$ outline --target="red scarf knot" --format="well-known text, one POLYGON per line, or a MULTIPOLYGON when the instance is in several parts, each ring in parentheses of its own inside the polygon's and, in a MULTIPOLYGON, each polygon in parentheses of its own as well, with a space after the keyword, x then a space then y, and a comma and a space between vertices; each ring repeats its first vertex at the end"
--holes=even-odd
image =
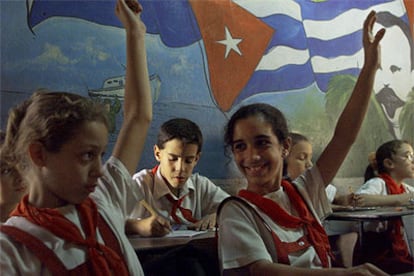
POLYGON ((194 223, 196 223, 198 220, 193 217, 192 212, 191 210, 183 207, 181 205, 184 199, 188 194, 185 195, 178 199, 174 199, 172 195, 170 194, 166 194, 166 198, 171 202, 172 206, 170 214, 174 220, 177 224, 181 224, 182 222, 176 213, 178 209, 180 210, 184 218, 188 221, 194 223))
POLYGON ((127 268, 124 264, 122 257, 117 254, 114 250, 107 246, 99 243, 96 239, 97 233, 97 229, 98 211, 95 203, 89 198, 85 199, 81 204, 75 205, 79 215, 80 219, 86 238, 83 238, 79 228, 73 223, 61 214, 58 210, 50 208, 36 208, 28 203, 28 194, 20 202, 16 208, 11 214, 13 216, 20 216, 25 218, 31 222, 38 225, 51 232, 56 236, 70 243, 86 247, 91 264, 93 269, 94 275, 111 275, 115 273, 118 275, 129 275, 127 268))
POLYGON ((323 267, 329 267, 329 260, 328 256, 332 256, 329 241, 326 232, 322 226, 314 217, 301 196, 290 182, 283 180, 281 185, 286 192, 292 205, 300 216, 294 216, 288 213, 276 202, 251 191, 245 190, 239 190, 239 196, 246 199, 255 205, 268 216, 277 224, 284 227, 292 229, 304 228, 305 232, 308 236, 311 244, 314 248, 321 261, 323 267))
MULTIPOLYGON (((188 221, 192 223, 195 223, 199 221, 193 217, 192 212, 191 210, 183 207, 181 205, 184 199, 187 195, 187 194, 178 199, 174 199, 172 195, 170 194, 166 194, 166 198, 169 200, 172 205, 171 209, 170 214, 174 221, 178 224, 182 224, 182 222, 180 218, 176 215, 177 210, 180 210, 184 218, 188 221)), ((151 171, 152 174, 155 179, 155 176, 159 166, 157 164, 151 171)))

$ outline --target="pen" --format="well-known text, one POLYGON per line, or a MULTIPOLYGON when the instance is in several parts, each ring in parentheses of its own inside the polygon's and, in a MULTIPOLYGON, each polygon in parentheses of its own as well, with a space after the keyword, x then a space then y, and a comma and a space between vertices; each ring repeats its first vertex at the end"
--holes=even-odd
MULTIPOLYGON (((140 202, 140 204, 150 212, 151 216, 160 216, 157 211, 155 211, 153 207, 146 202, 145 199, 142 199, 140 202)), ((162 224, 159 220, 159 222, 162 226, 170 231, 174 230, 175 229, 171 229, 171 227, 167 221, 165 222, 167 223, 166 225, 162 224)))
POLYGON ((351 186, 349 186, 348 189, 350 194, 352 194, 353 206, 354 209, 356 207, 356 203, 355 196, 353 190, 351 186))
POLYGON ((146 199, 144 199, 140 201, 140 204, 142 204, 144 208, 145 208, 150 212, 152 216, 157 216, 158 214, 152 207, 152 206, 148 204, 145 200, 146 199))
POLYGON ((173 224, 172 226, 172 230, 175 231, 180 229, 181 225, 179 224, 173 224))

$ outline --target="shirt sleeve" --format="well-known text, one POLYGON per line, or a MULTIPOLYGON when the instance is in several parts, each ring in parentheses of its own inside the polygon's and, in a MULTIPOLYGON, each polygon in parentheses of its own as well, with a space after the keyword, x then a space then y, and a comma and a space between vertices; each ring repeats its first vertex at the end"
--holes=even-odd
POLYGON ((154 199, 151 190, 152 185, 151 185, 154 180, 151 174, 147 169, 144 169, 133 175, 133 181, 134 189, 137 189, 142 198, 136 202, 131 213, 129 214, 129 218, 134 219, 142 219, 150 216, 149 211, 144 208, 142 204, 138 204, 142 199, 146 200, 149 205, 154 205, 154 199))
POLYGON ((325 189, 329 202, 333 203, 332 202, 334 201, 337 190, 337 189, 334 185, 330 184, 325 188, 327 189, 325 189))
POLYGON ((223 190, 206 177, 202 176, 198 174, 194 174, 195 178, 194 178, 193 182, 198 184, 195 187, 200 190, 200 198, 202 213, 202 217, 213 213, 218 209, 219 204, 226 198, 230 196, 223 190))
POLYGON ((403 184, 405 188, 406 192, 413 193, 414 193, 414 187, 405 183, 403 183, 403 184))
POLYGON ((322 219, 329 215, 332 211, 331 204, 328 199, 325 189, 326 188, 321 176, 319 170, 316 165, 311 168, 307 170, 304 174, 295 179, 293 182, 297 187, 302 196, 311 208, 315 215, 320 219, 322 219))
POLYGON ((251 211, 247 209, 239 203, 234 201, 225 203, 218 218, 219 228, 219 233, 218 237, 219 245, 218 250, 221 267, 223 269, 230 269, 244 266, 259 260, 265 260, 272 261, 271 255, 267 252, 265 242, 260 234, 259 226, 251 211))
POLYGON ((118 209, 123 217, 124 220, 133 209, 137 202, 139 202, 143 197, 143 195, 134 183, 131 176, 126 168, 121 161, 114 157, 110 157, 103 167, 103 176, 98 179, 98 185, 95 191, 91 196, 97 204, 103 206, 106 210, 108 207, 118 209))
POLYGON ((365 182, 356 192, 356 194, 362 194, 381 195, 387 195, 387 192, 384 180, 380 179, 382 178, 375 177, 365 182))

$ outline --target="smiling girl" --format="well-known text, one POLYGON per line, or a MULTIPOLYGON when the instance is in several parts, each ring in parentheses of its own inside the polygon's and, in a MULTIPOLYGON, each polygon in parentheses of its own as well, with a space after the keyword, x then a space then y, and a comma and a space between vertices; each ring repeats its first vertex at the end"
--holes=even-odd
POLYGON ((319 220, 331 212, 330 204, 326 196, 325 187, 332 181, 356 138, 366 112, 371 94, 376 71, 380 66, 379 43, 385 32, 381 29, 374 38, 372 34, 372 28, 376 18, 375 12, 371 12, 365 21, 363 31, 363 42, 365 54, 365 61, 352 94, 337 123, 333 137, 311 169, 291 183, 283 179, 284 160, 291 149, 291 141, 285 117, 280 111, 271 105, 259 103, 241 107, 232 115, 225 129, 225 142, 232 153, 236 164, 247 180, 247 188, 239 192, 238 197, 225 200, 218 215, 219 227, 219 256, 223 275, 380 275, 386 274, 371 264, 365 264, 347 269, 341 268, 331 268, 331 254, 328 238, 319 220))

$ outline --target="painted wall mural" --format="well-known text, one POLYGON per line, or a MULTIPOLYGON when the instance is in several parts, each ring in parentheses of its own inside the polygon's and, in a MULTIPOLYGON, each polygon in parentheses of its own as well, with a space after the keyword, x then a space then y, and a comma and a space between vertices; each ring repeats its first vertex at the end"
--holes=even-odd
MULTIPOLYGON (((334 125, 350 94, 363 62, 361 29, 363 20, 372 9, 378 12, 376 28, 386 27, 388 32, 382 42, 382 68, 378 72, 369 111, 357 141, 337 176, 362 176, 367 162, 367 155, 380 144, 392 138, 403 138, 414 142, 414 58, 413 33, 414 0, 206 0, 142 0, 143 11, 142 18, 147 27, 147 49, 154 108, 154 119, 139 168, 152 167, 155 163, 152 152, 158 128, 164 121, 174 117, 187 117, 199 124, 205 137, 202 157, 195 170, 214 179, 237 177, 237 173, 223 151, 223 128, 229 117, 239 106, 253 102, 266 102, 276 106, 285 113, 291 129, 307 135, 314 144, 315 155, 319 154, 331 137, 334 125)), ((125 66, 125 35, 114 13, 115 0, 1 0, 1 76, 1 129, 5 127, 8 108, 27 97, 37 88, 74 92, 102 102, 108 107, 112 121, 110 139, 113 144, 122 119, 122 108, 125 66)))

